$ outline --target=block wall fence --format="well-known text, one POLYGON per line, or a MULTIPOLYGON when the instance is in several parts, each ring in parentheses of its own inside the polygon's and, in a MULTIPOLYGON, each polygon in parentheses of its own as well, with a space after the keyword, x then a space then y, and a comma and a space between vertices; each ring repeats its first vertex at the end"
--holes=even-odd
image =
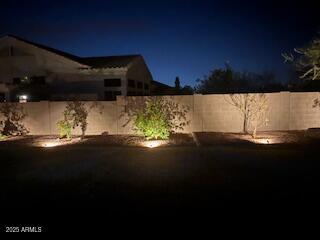
MULTIPOLYGON (((238 109, 231 105, 228 101, 230 97, 229 94, 221 94, 172 96, 165 96, 165 97, 181 105, 188 106, 189 110, 187 114, 187 119, 191 122, 182 132, 188 133, 195 132, 242 132, 243 119, 238 109)), ((314 127, 320 127, 320 109, 313 107, 314 100, 320 97, 320 92, 291 93, 289 92, 279 92, 277 93, 266 93, 269 109, 267 116, 268 120, 268 125, 260 128, 261 131, 282 130, 302 130, 314 127)), ((119 96, 116 101, 102 101, 98 103, 103 106, 101 114, 97 108, 92 109, 88 116, 88 120, 87 135, 99 135, 106 131, 109 134, 134 134, 131 122, 124 126, 128 119, 124 113, 126 112, 126 102, 132 100, 142 100, 144 97, 125 97, 119 96)), ((63 112, 67 102, 56 102, 42 101, 38 102, 18 103, 22 104, 27 116, 22 122, 28 130, 30 135, 54 135, 58 134, 56 123, 63 118, 63 112)), ((73 132, 79 135, 82 131, 78 128, 73 132)), ((86 102, 88 105, 93 102, 86 102)))

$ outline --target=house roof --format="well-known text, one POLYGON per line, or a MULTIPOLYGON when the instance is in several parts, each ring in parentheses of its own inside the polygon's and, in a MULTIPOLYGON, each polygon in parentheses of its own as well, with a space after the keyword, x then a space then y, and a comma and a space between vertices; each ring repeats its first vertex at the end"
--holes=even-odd
POLYGON ((174 89, 174 87, 168 85, 154 80, 151 82, 152 85, 158 88, 169 89, 174 89))
POLYGON ((133 61, 137 58, 141 57, 141 55, 124 55, 120 56, 116 56, 96 57, 89 57, 81 58, 82 63, 83 63, 90 66, 94 68, 114 68, 125 67, 127 66, 133 61))
POLYGON ((45 50, 61 56, 73 61, 86 65, 92 68, 120 68, 128 66, 129 64, 137 58, 142 57, 141 55, 127 55, 113 56, 91 57, 80 57, 72 54, 52 48, 41 44, 35 43, 13 35, 7 35, 7 36, 23 42, 34 46, 45 50))

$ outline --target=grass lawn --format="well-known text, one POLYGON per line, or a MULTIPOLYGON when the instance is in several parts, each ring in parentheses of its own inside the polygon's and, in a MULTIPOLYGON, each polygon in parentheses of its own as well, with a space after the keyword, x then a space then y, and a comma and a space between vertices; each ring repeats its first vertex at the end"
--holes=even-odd
POLYGON ((235 145, 172 147, 156 148, 152 149, 135 147, 97 146, 87 144, 43 148, 10 144, 0 145, 0 177, 2 217, 26 219, 31 216, 42 218, 59 215, 65 220, 72 215, 80 216, 84 213, 100 214, 105 217, 110 216, 187 216, 191 214, 201 215, 233 210, 251 211, 296 212, 310 211, 316 213, 319 209, 319 158, 318 149, 320 145, 316 143, 312 145, 249 145, 235 145))

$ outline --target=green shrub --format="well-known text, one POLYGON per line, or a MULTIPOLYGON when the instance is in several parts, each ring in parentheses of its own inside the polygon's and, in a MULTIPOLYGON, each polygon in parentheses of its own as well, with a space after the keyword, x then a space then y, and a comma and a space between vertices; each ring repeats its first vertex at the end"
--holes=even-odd
POLYGON ((149 99, 146 103, 144 108, 137 112, 134 121, 134 125, 136 129, 139 133, 143 134, 147 140, 154 139, 168 139, 171 131, 171 127, 169 119, 163 106, 163 102, 159 100, 153 100, 149 99))
POLYGON ((72 127, 71 123, 69 121, 65 120, 60 120, 62 121, 57 122, 57 124, 59 131, 60 138, 64 138, 71 139, 72 135, 71 136, 72 127))
POLYGON ((27 114, 22 104, 16 103, 11 103, 5 102, 7 103, 2 103, 0 106, 0 113, 4 118, 5 119, 0 122, 1 127, 1 131, 2 135, 9 136, 26 135, 29 131, 24 125, 23 120, 26 118, 27 114))
POLYGON ((133 122, 134 130, 138 133, 143 135, 147 140, 154 139, 158 139, 165 140, 169 138, 170 134, 176 131, 183 130, 190 122, 187 118, 187 114, 189 110, 188 106, 177 103, 173 97, 165 97, 158 96, 154 97, 130 97, 126 98, 125 104, 123 110, 120 115, 120 118, 126 118, 126 122, 121 126, 126 127, 130 122, 133 122))
POLYGON ((5 140, 6 138, 6 136, 1 133, 0 134, 0 140, 5 140))

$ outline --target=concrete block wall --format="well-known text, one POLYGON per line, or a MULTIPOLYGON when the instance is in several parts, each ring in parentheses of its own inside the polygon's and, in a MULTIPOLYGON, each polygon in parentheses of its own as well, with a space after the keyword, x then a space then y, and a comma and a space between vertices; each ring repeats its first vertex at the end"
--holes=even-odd
MULTIPOLYGON (((195 132, 241 132, 243 128, 243 118, 238 109, 230 104, 230 96, 227 94, 218 94, 204 95, 194 94, 196 95, 174 96, 165 96, 168 100, 178 103, 179 105, 188 107, 187 119, 190 123, 182 132, 188 133, 195 132)), ((320 98, 320 92, 299 93, 281 92, 279 93, 266 93, 269 105, 269 110, 267 114, 268 122, 267 126, 260 127, 260 130, 268 131, 275 130, 302 130, 314 127, 320 127, 320 107, 314 108, 313 105, 315 99, 320 98)), ((91 109, 88 118, 88 125, 86 134, 91 135, 99 135, 104 132, 111 134, 131 134, 135 133, 132 122, 124 126, 129 119, 126 113, 129 101, 140 103, 146 100, 144 97, 125 97, 119 96, 116 101, 101 101, 97 103, 102 107, 91 109)), ((23 123, 30 132, 29 135, 42 135, 59 134, 56 123, 63 118, 63 112, 67 103, 65 102, 54 102, 43 101, 39 102, 34 102, 22 103, 27 115, 23 123)), ((77 127, 74 131, 75 134, 81 134, 81 129, 77 127)), ((85 103, 89 107, 93 102, 88 102, 85 103)), ((0 120, 3 120, 3 116, 0 116, 0 120)))
POLYGON ((202 95, 202 120, 203 122, 202 127, 202 131, 207 132, 238 132, 242 131, 243 123, 243 119, 241 113, 232 105, 228 102, 229 95, 225 94, 214 94, 210 95, 202 95))
POLYGON ((266 94, 268 102, 269 108, 268 106, 267 118, 267 122, 265 126, 260 126, 260 130, 266 131, 275 130, 289 130, 290 108, 290 93, 288 92, 281 92, 279 93, 270 93, 266 94))
POLYGON ((314 100, 318 98, 320 101, 320 93, 318 92, 313 92, 311 93, 291 93, 290 96, 290 127, 289 125, 290 130, 301 130, 314 127, 319 127, 320 117, 320 108, 318 107, 313 107, 314 103, 314 100))

